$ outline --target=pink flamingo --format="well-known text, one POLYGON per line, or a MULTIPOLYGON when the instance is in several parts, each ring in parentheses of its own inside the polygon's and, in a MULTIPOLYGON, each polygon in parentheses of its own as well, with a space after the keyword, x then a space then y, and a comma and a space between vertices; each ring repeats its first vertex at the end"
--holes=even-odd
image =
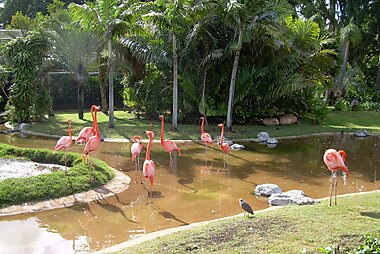
POLYGON ((164 139, 164 118, 161 114, 160 116, 161 122, 161 134, 160 138, 161 140, 161 144, 164 150, 170 154, 170 168, 171 166, 172 157, 172 153, 175 149, 178 153, 180 157, 181 156, 181 152, 179 148, 177 146, 173 141, 168 139, 164 139))
POLYGON ((66 173, 67 175, 67 167, 66 169, 67 162, 66 151, 71 147, 72 143, 71 123, 71 119, 69 119, 68 122, 68 136, 63 136, 58 140, 54 149, 53 154, 58 150, 64 150, 65 171, 66 173))
POLYGON ((346 154, 345 151, 341 150, 337 151, 334 149, 329 149, 325 151, 323 158, 324 162, 332 174, 331 173, 330 183, 331 181, 330 190, 330 201, 329 205, 331 206, 332 195, 333 191, 335 194, 335 205, 337 205, 337 171, 341 169, 346 173, 347 177, 349 177, 349 174, 348 169, 345 165, 346 154))
MULTIPOLYGON (((154 161, 150 159, 150 154, 151 146, 153 142, 154 134, 152 131, 145 131, 149 138, 149 142, 148 142, 146 154, 145 159, 143 166, 143 174, 145 178, 149 178, 151 186, 152 187, 154 183, 154 179, 155 165, 154 161)), ((147 188, 148 194, 149 197, 149 191, 147 188)))
POLYGON ((92 105, 90 111, 92 117, 93 123, 92 127, 84 127, 80 132, 75 142, 77 144, 81 144, 86 143, 91 136, 95 135, 94 122, 94 117, 93 113, 95 109, 96 106, 94 105, 92 105))
POLYGON ((137 171, 139 167, 139 163, 140 161, 139 157, 142 150, 141 139, 141 137, 139 136, 133 136, 133 142, 134 142, 131 147, 131 151, 132 157, 131 155, 131 160, 135 162, 136 168, 135 167, 136 171, 135 169, 136 174, 135 175, 137 174, 137 171), (137 158, 137 163, 136 160, 136 156, 137 158))
POLYGON ((87 162, 87 157, 89 153, 91 158, 90 166, 90 170, 92 173, 93 175, 92 168, 93 164, 92 157, 92 152, 96 151, 100 146, 100 134, 98 126, 97 117, 97 112, 102 109, 101 108, 100 106, 95 106, 94 109, 93 117, 94 119, 94 127, 95 135, 91 136, 86 143, 82 156, 83 161, 87 162))
POLYGON ((209 133, 205 133, 204 130, 204 121, 205 123, 204 117, 200 117, 201 121, 202 119, 201 132, 201 138, 203 142, 206 146, 206 148, 208 144, 212 144, 210 145, 214 144, 212 143, 212 139, 209 133))
MULTIPOLYGON (((220 141, 220 146, 224 154, 224 162, 226 159, 226 155, 228 155, 231 151, 232 150, 230 146, 226 143, 222 142, 224 141, 224 125, 223 123, 218 125, 218 126, 222 128, 221 133, 220 139, 219 143, 220 141)), ((224 165, 225 167, 225 162, 224 165)))

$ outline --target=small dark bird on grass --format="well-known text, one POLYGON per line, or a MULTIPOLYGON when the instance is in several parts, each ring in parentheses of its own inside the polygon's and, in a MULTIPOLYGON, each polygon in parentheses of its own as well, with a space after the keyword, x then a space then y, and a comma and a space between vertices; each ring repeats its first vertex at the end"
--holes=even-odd
POLYGON ((242 209, 248 213, 248 217, 249 215, 250 214, 254 215, 253 208, 252 210, 251 206, 242 199, 239 199, 239 203, 242 209))

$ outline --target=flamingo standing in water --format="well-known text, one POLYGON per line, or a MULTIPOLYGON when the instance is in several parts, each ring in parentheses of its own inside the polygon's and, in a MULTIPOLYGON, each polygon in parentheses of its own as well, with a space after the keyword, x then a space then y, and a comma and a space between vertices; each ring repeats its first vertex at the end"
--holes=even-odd
MULTIPOLYGON (((152 187, 154 183, 154 179, 155 165, 154 161, 150 159, 150 154, 151 146, 153 142, 154 134, 152 131, 145 131, 149 138, 149 142, 148 142, 146 154, 145 159, 143 166, 143 174, 146 179, 149 178, 150 182, 150 186, 152 187)), ((149 195, 149 191, 147 188, 148 192, 148 196, 151 196, 149 195)))
POLYGON ((205 133, 204 130, 204 121, 205 123, 204 117, 200 117, 201 121, 202 119, 201 132, 201 138, 203 142, 206 146, 207 149, 207 145, 210 144, 212 145, 212 139, 209 133, 205 133))
POLYGON ((160 134, 161 144, 164 150, 170 154, 170 160, 169 167, 171 167, 172 157, 172 152, 176 150, 178 153, 180 157, 181 155, 181 151, 173 141, 168 139, 164 139, 164 118, 161 114, 160 116, 161 122, 161 132, 160 134))
POLYGON ((101 108, 100 106, 95 106, 94 109, 93 113, 94 123, 94 127, 95 135, 91 136, 86 143, 82 156, 83 161, 87 162, 87 157, 89 153, 91 158, 90 165, 90 171, 92 172, 94 179, 95 179, 92 168, 93 164, 92 157, 92 152, 96 151, 100 146, 100 142, 101 142, 100 138, 100 134, 97 119, 97 112, 102 109, 101 108))
POLYGON ((92 117, 93 123, 92 127, 84 127, 80 132, 75 142, 77 144, 81 144, 86 143, 91 136, 95 135, 94 122, 94 117, 93 113, 95 109, 96 106, 94 105, 91 106, 90 112, 92 117))
POLYGON ((131 147, 131 151, 132 157, 131 155, 131 160, 135 162, 136 168, 135 172, 137 173, 139 166, 140 159, 139 158, 141 151, 142 151, 141 138, 140 136, 133 136, 133 142, 134 142, 131 147), (137 158, 137 163, 136 160, 136 156, 137 158))
POLYGON ((222 124, 224 123, 220 124, 217 126, 221 127, 222 131, 221 129, 220 145, 221 148, 224 154, 224 163, 226 159, 226 155, 228 155, 231 151, 232 150, 230 146, 226 143, 222 142, 224 141, 224 124, 222 124))
POLYGON ((65 171, 66 175, 67 173, 67 166, 66 168, 67 162, 66 151, 71 147, 72 143, 71 123, 71 119, 69 119, 68 122, 68 136, 63 136, 58 140, 54 149, 53 154, 58 150, 64 150, 65 171))
POLYGON ((331 181, 330 190, 330 200, 329 204, 331 207, 332 194, 334 191, 335 195, 335 205, 337 205, 337 171, 341 169, 346 173, 347 177, 349 177, 349 174, 348 169, 345 165, 345 161, 346 155, 345 151, 341 150, 337 151, 334 149, 329 149, 325 151, 323 158, 324 162, 332 174, 331 173, 330 183, 331 181))

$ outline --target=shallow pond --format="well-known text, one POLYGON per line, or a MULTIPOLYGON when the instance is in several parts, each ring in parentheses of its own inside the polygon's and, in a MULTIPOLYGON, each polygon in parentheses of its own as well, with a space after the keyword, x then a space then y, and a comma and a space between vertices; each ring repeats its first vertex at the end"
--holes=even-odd
MULTIPOLYGON (((155 185, 152 198, 148 198, 147 191, 138 183, 134 182, 139 178, 135 175, 134 166, 129 157, 130 143, 102 143, 101 148, 94 156, 103 160, 113 167, 124 172, 133 178, 129 190, 114 197, 84 205, 32 214, 4 217, 0 218, 0 253, 78 253, 102 249, 152 231, 228 216, 242 212, 238 202, 239 198, 246 199, 256 211, 267 207, 266 198, 257 198, 251 194, 256 185, 264 183, 276 183, 285 191, 292 189, 303 189, 307 195, 316 198, 328 196, 330 173, 323 164, 322 157, 325 150, 332 147, 345 150, 347 154, 347 163, 351 176, 345 185, 339 176, 338 194, 373 190, 379 188, 377 170, 380 165, 379 147, 380 138, 376 136, 360 139, 350 136, 337 135, 283 140, 274 150, 256 143, 244 143, 246 150, 232 152, 228 159, 228 163, 224 166, 223 155, 218 147, 207 150, 201 143, 179 143, 183 156, 174 158, 171 170, 169 170, 169 155, 162 150, 159 143, 154 143, 151 157, 156 163, 155 185)), ((15 135, 0 135, 0 142, 25 147, 36 147, 53 148, 57 140, 34 138, 22 138, 15 135)), ((80 153, 84 147, 76 146, 70 150, 80 153)))

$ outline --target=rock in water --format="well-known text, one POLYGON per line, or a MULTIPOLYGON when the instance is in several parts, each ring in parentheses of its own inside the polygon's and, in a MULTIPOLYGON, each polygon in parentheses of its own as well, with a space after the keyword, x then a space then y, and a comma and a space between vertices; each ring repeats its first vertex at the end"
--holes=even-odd
POLYGON ((262 185, 257 185, 255 189, 255 194, 261 196, 270 196, 273 194, 277 194, 282 193, 282 191, 278 185, 274 184, 260 184, 262 185))

